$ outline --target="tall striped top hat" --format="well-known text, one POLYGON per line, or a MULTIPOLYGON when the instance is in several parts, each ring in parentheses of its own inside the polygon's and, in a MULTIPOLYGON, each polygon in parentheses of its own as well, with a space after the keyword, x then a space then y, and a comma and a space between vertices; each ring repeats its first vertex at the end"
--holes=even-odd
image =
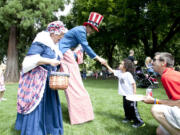
POLYGON ((88 22, 84 22, 83 26, 84 24, 84 26, 89 25, 91 25, 95 30, 99 32, 98 27, 99 25, 102 21, 103 20, 103 16, 100 14, 95 12, 91 12, 89 16, 88 22))

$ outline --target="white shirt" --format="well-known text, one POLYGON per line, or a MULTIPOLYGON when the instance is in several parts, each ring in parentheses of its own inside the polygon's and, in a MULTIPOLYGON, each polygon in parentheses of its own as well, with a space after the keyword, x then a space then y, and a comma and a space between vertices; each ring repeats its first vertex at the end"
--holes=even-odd
POLYGON ((118 94, 125 96, 129 95, 133 95, 133 85, 131 84, 135 83, 135 81, 131 73, 129 72, 124 72, 124 73, 120 70, 114 70, 114 75, 118 77, 118 94))
MULTIPOLYGON (((41 31, 43 32, 38 33, 33 42, 38 42, 42 43, 47 46, 51 48, 51 49, 55 51, 56 56, 55 60, 59 55, 62 60, 63 57, 62 52, 60 52, 58 48, 58 44, 55 44, 50 36, 50 33, 45 31, 41 31)), ((37 67, 37 63, 41 60, 42 57, 38 54, 36 55, 26 56, 23 61, 22 65, 23 71, 23 73, 25 73, 31 70, 36 67, 37 67)))

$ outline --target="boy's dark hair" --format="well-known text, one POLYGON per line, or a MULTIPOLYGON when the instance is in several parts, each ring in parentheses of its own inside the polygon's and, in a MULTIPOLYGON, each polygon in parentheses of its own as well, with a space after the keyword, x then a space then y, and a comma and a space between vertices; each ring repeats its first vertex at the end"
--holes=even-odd
POLYGON ((130 60, 126 58, 122 61, 124 61, 124 67, 126 70, 126 71, 131 73, 134 74, 135 70, 135 68, 134 63, 130 60))

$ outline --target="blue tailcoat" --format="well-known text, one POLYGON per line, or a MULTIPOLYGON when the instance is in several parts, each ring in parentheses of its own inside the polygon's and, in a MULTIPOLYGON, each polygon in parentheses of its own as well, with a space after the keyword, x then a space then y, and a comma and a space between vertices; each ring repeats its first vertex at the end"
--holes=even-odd
POLYGON ((71 48, 75 48, 78 44, 81 44, 83 49, 91 58, 95 58, 96 56, 96 54, 88 44, 87 39, 86 30, 84 26, 78 26, 76 27, 75 27, 68 31, 64 36, 59 42, 59 48, 63 54, 69 49, 71 48))

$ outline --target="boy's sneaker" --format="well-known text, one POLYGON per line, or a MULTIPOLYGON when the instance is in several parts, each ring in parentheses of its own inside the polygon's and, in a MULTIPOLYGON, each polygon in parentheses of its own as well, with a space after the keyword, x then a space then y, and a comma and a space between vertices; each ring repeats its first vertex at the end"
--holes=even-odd
POLYGON ((122 120, 123 123, 127 123, 131 121, 130 120, 125 118, 125 119, 122 120))
POLYGON ((143 122, 141 123, 136 123, 131 126, 135 128, 144 127, 145 125, 145 123, 143 122))

